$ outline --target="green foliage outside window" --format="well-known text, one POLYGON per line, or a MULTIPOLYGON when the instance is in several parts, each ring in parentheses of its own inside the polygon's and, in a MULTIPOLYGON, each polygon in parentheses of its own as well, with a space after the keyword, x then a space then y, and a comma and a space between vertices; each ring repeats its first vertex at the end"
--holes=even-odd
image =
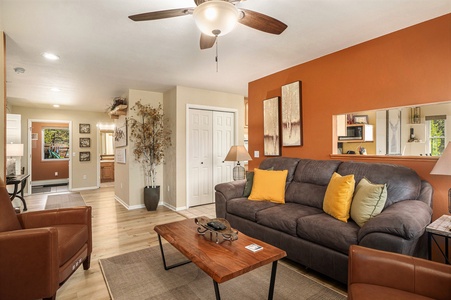
POLYGON ((43 131, 43 160, 64 159, 69 159, 69 129, 61 128, 44 128, 43 131))
POLYGON ((445 148, 445 119, 440 119, 436 120, 431 120, 430 123, 430 143, 431 155, 434 156, 440 156, 443 152, 445 148))

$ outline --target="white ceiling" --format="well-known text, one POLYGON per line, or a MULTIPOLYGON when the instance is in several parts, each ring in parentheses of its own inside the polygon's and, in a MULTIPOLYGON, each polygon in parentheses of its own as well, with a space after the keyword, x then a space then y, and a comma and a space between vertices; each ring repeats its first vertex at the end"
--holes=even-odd
POLYGON ((200 51, 199 46, 199 32, 191 16, 143 22, 134 22, 128 19, 129 15, 153 11, 196 6, 193 0, 0 0, 0 28, 6 33, 7 51, 6 57, 7 101, 14 105, 41 107, 49 107, 53 104, 60 104, 62 109, 104 111, 115 96, 122 96, 129 88, 163 92, 178 85, 246 95, 248 82, 287 68, 389 33, 451 12, 451 0, 248 0, 236 6, 266 14, 282 21, 288 25, 288 29, 279 36, 264 33, 239 24, 231 33, 219 39, 219 73, 215 70, 215 48, 200 51), (57 62, 46 61, 40 54, 47 51, 57 53, 62 58, 57 62), (14 67, 23 67, 26 71, 22 74, 15 74, 14 67), (52 87, 59 87, 61 92, 51 92, 52 87))

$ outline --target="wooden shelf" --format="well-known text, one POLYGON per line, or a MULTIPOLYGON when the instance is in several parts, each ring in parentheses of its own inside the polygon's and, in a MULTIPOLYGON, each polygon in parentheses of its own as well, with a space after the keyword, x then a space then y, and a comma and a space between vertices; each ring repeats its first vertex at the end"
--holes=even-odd
POLYGON ((127 113, 126 109, 127 109, 128 106, 126 105, 119 105, 112 110, 113 111, 108 112, 109 115, 111 119, 117 119, 122 115, 126 115, 127 113))

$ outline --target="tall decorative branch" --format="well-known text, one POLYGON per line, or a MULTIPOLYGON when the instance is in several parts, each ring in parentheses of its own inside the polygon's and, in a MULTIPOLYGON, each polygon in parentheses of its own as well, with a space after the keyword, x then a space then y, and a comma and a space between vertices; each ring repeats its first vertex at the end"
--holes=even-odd
POLYGON ((148 104, 144 105, 139 101, 130 109, 136 112, 136 116, 127 118, 129 122, 130 130, 130 140, 134 142, 133 149, 135 160, 141 163, 144 169, 146 182, 146 187, 156 187, 156 167, 161 164, 164 160, 165 149, 171 146, 171 131, 166 128, 165 124, 168 120, 164 118, 163 109, 161 103, 155 108, 148 104))

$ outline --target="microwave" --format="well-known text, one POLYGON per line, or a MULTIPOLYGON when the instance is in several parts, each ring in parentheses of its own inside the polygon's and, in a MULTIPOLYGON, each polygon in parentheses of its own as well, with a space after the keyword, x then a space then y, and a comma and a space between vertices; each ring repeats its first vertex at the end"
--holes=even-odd
POLYGON ((363 126, 359 125, 361 126, 348 126, 346 129, 346 136, 341 136, 337 138, 340 140, 359 140, 363 139, 363 126))

